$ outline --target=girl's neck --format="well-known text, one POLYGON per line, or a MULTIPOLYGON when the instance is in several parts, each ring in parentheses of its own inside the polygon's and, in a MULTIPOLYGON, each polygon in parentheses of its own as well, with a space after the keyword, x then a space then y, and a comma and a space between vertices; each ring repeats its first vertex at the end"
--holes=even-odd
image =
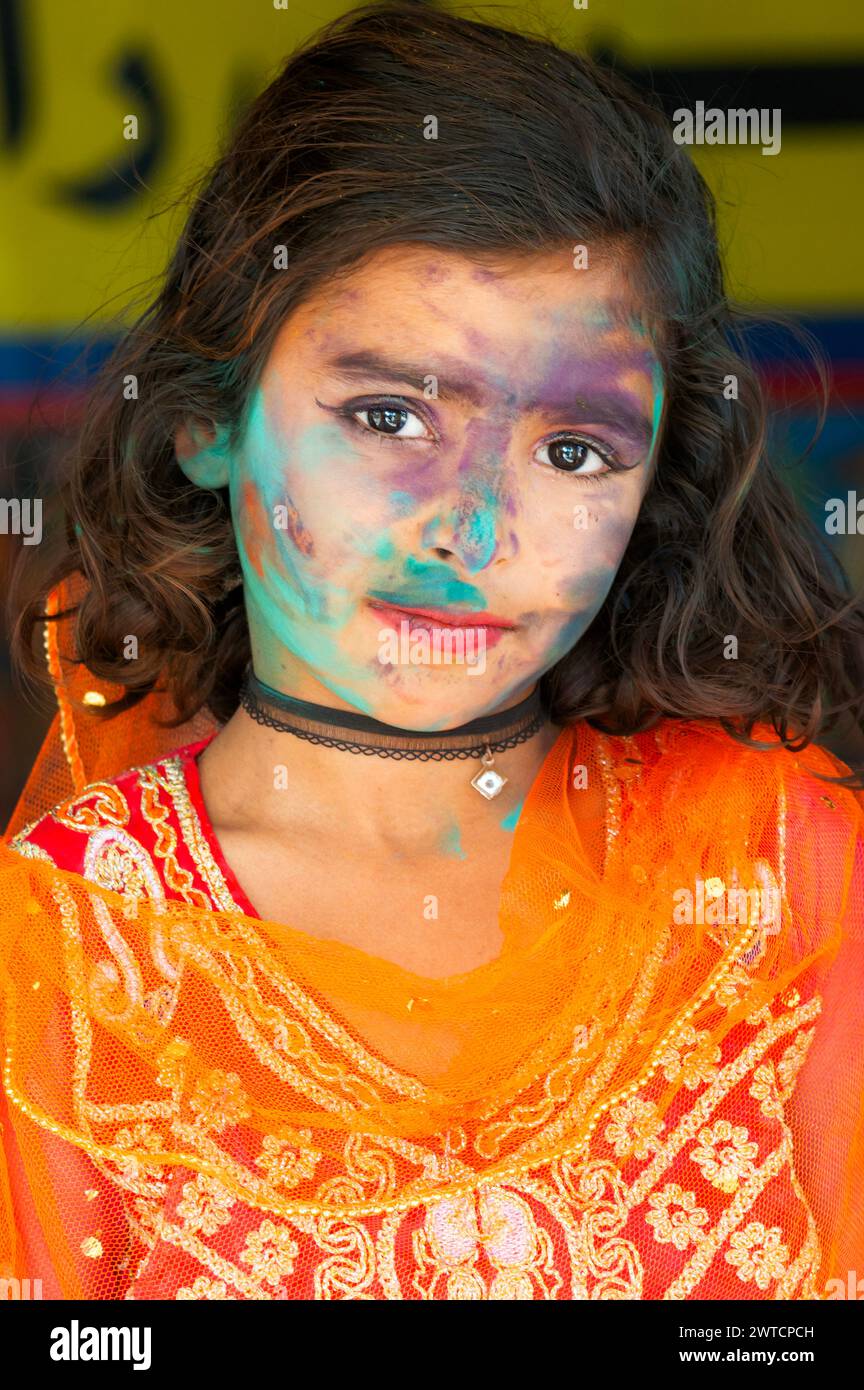
POLYGON ((320 745, 259 724, 241 708, 213 740, 199 760, 203 798, 215 828, 289 842, 298 829, 336 847, 350 833, 354 849, 414 858, 436 855, 436 849, 455 822, 466 835, 494 837, 512 830, 519 808, 561 730, 548 722, 525 742, 495 755, 495 769, 508 779, 500 794, 487 802, 470 783, 482 768, 481 757, 432 761, 363 755, 320 745))

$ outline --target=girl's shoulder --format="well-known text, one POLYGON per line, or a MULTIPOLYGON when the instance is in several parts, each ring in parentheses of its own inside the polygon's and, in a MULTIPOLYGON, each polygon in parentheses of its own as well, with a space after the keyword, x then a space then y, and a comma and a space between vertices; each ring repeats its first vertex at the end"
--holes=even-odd
POLYGON ((756 725, 751 736, 763 747, 755 747, 734 738, 718 722, 665 720, 653 729, 626 739, 601 738, 597 745, 620 792, 615 803, 617 822, 630 830, 627 845, 640 861, 697 867, 698 874, 725 882, 731 861, 746 874, 767 873, 788 906, 788 920, 795 923, 796 940, 829 938, 840 921, 846 937, 864 941, 864 792, 835 780, 851 777, 851 768, 835 753, 816 743, 796 750, 783 746, 770 726, 756 725))
POLYGON ((816 843, 864 837, 864 790, 841 783, 852 776, 850 766, 824 745, 812 743, 799 749, 783 746, 771 725, 757 724, 752 733, 753 746, 734 737, 717 721, 664 719, 651 729, 631 736, 598 736, 594 754, 634 798, 640 786, 671 809, 679 797, 698 804, 721 825, 725 818, 748 815, 765 822, 779 817, 788 831, 816 843))
POLYGON ((196 758, 210 738, 177 748, 155 762, 128 769, 114 778, 95 781, 56 805, 7 840, 8 847, 23 856, 49 862, 57 868, 97 880, 119 892, 136 886, 151 890, 151 896, 163 894, 168 876, 168 887, 183 867, 186 840, 193 817, 197 819, 200 800, 196 758))
POLYGON ((842 801, 846 795, 853 799, 847 805, 861 804, 862 790, 839 787, 832 779, 850 777, 851 769, 840 757, 822 744, 810 743, 802 748, 790 748, 781 743, 773 726, 761 723, 754 726, 750 743, 735 737, 717 721, 666 718, 649 730, 629 737, 609 736, 619 757, 625 760, 630 745, 646 768, 664 762, 667 769, 674 763, 688 766, 695 787, 700 782, 712 782, 722 774, 727 778, 730 792, 734 793, 733 776, 744 776, 752 783, 760 781, 767 787, 788 786, 810 793, 819 792, 824 805, 830 801, 832 785, 836 787, 842 801))

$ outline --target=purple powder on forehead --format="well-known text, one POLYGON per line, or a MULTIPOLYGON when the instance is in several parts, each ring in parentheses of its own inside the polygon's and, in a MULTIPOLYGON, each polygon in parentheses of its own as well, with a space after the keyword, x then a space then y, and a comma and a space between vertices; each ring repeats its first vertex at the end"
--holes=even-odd
POLYGON ((429 260, 418 274, 418 282, 425 286, 431 286, 443 283, 452 277, 452 269, 442 262, 429 260))
MULTIPOLYGON (((640 370, 651 374, 655 365, 655 355, 649 346, 641 348, 626 349, 614 348, 605 352, 600 348, 589 356, 574 361, 556 357, 553 369, 545 378, 543 384, 544 392, 548 390, 548 400, 559 400, 565 398, 566 392, 575 385, 578 372, 578 385, 584 385, 589 388, 604 384, 611 392, 616 392, 614 379, 623 370, 640 370)), ((621 392, 622 397, 630 393, 621 392)))

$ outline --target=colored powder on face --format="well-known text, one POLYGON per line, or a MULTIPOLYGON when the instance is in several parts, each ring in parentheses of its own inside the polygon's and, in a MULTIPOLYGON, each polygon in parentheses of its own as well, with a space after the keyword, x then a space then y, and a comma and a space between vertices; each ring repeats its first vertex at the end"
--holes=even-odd
POLYGON ((255 485, 251 479, 246 479, 242 485, 242 504, 246 522, 245 547, 249 562, 258 577, 262 579, 264 572, 264 561, 271 556, 274 548, 272 531, 264 508, 255 485))
POLYGON ((496 545, 496 535, 495 512, 492 505, 478 505, 471 515, 465 538, 465 549, 469 557, 468 568, 472 570, 485 568, 489 563, 494 553, 496 545))
POLYGON ((375 558, 385 562, 393 560, 396 554, 395 546, 391 538, 387 536, 382 536, 371 548, 371 553, 375 558))
POLYGON ((485 607, 485 598, 474 586, 462 583, 443 564, 431 564, 408 556, 404 571, 408 581, 405 590, 400 590, 400 598, 420 606, 472 605, 475 610, 482 611, 485 607))
POLYGON ((314 556, 314 543, 310 534, 304 525, 295 506, 289 499, 285 504, 287 524, 285 528, 289 537, 297 548, 304 555, 308 557, 314 556))
POLYGON ((390 504, 394 512, 399 516, 410 514, 417 505, 417 500, 411 493, 400 490, 392 490, 389 495, 390 504))

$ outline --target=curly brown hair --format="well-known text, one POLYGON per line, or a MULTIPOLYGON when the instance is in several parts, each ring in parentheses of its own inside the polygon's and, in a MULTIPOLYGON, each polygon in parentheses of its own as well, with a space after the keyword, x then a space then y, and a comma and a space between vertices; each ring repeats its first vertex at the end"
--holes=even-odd
MULTIPOLYGON (((165 681, 183 721, 206 704, 222 720, 234 712, 249 646, 227 491, 205 491, 188 484, 175 459, 176 429, 198 417, 239 437, 248 403, 280 325, 309 292, 380 248, 409 241, 474 254, 529 254, 579 243, 628 247, 634 287, 662 332, 656 345, 667 387, 667 416, 655 473, 613 588, 585 637, 541 679, 552 720, 564 725, 581 717, 614 734, 637 732, 664 717, 717 720, 735 737, 751 743, 756 723, 770 723, 786 746, 803 747, 845 716, 861 724, 864 705, 864 608, 767 452, 768 410, 742 335, 750 314, 729 302, 724 286, 712 195, 686 150, 675 143, 661 105, 585 55, 565 51, 554 42, 416 4, 385 1, 350 10, 297 50, 248 111, 200 187, 161 290, 101 371, 62 493, 61 552, 37 576, 27 553, 12 588, 13 648, 20 671, 36 676, 35 634, 50 586, 79 571, 89 586, 77 609, 77 651, 93 674, 124 688, 123 709, 165 681), (424 141, 421 132, 428 113, 436 114, 443 138, 424 141), (123 639, 130 631, 139 637, 138 660, 123 659, 123 639), (118 385, 127 375, 137 378, 137 399, 128 400, 118 385), (274 270, 273 244, 287 246, 287 269, 274 270), (723 658, 724 637, 737 637, 737 661, 723 658), (729 377, 737 380, 736 400, 722 389, 729 377)), ((811 346, 824 401, 827 369, 811 346)))

